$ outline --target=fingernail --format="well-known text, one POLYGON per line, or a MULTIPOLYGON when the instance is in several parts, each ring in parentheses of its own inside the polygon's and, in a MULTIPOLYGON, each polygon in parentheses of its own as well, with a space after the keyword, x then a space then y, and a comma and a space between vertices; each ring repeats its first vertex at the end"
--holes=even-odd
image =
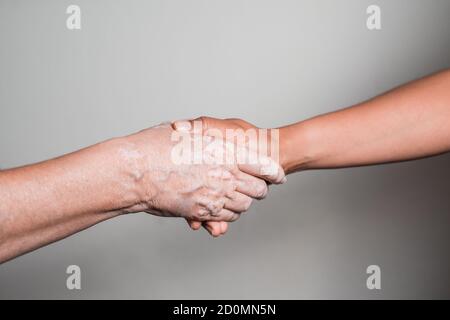
POLYGON ((175 130, 180 131, 190 131, 192 127, 190 121, 176 121, 174 124, 175 130))
POLYGON ((285 177, 284 176, 280 183, 283 184, 287 182, 287 178, 285 177))

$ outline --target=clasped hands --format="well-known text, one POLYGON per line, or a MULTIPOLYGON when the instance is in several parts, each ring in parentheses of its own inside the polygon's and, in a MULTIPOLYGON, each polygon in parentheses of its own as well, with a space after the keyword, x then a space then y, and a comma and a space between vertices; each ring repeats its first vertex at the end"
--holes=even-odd
POLYGON ((285 174, 278 160, 277 150, 266 131, 267 137, 259 137, 261 130, 241 119, 230 119, 224 120, 204 117, 193 120, 184 120, 156 126, 126 137, 127 147, 121 152, 136 170, 135 177, 143 190, 140 203, 130 208, 130 212, 144 211, 159 216, 185 218, 192 229, 197 230, 203 226, 212 236, 216 237, 224 234, 228 228, 228 223, 237 220, 243 212, 247 211, 254 199, 263 199, 268 193, 268 184, 280 184, 286 181, 285 174), (233 140, 227 139, 230 132, 234 133, 233 140), (266 141, 262 144, 252 142, 266 141))

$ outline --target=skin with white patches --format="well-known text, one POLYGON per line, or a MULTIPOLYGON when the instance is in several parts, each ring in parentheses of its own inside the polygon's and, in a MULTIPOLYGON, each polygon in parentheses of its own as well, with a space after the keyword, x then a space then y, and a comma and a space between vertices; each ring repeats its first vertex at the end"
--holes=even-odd
MULTIPOLYGON (((129 136, 109 140, 60 157, 24 167, 0 171, 0 263, 58 240, 92 226, 102 221, 127 213, 145 211, 161 216, 184 217, 197 221, 233 221, 238 219, 241 208, 248 205, 248 200, 243 194, 257 194, 263 188, 267 193, 267 187, 264 181, 241 172, 236 165, 207 164, 189 165, 175 165, 170 158, 173 143, 170 138, 173 130, 169 125, 164 124, 129 136), (241 193, 241 197, 229 197, 235 193, 241 193)), ((219 222, 222 232, 226 231, 225 222, 219 222)))
MULTIPOLYGON (((239 168, 246 173, 240 171, 235 174, 242 179, 238 183, 239 185, 243 181, 254 185, 243 194, 231 196, 234 201, 227 204, 225 208, 238 212, 244 212, 248 210, 251 204, 251 197, 258 199, 264 198, 268 191, 267 185, 259 180, 254 180, 252 175, 257 176, 266 181, 275 184, 286 183, 286 179, 284 171, 278 162, 278 154, 273 158, 266 156, 261 156, 261 154, 267 154, 277 148, 272 148, 271 141, 271 136, 268 130, 260 130, 249 123, 239 119, 235 119, 223 120, 205 117, 201 117, 194 120, 182 120, 173 122, 172 127, 179 132, 203 135, 205 139, 215 137, 231 137, 230 141, 234 142, 233 138, 237 136, 239 132, 242 134, 253 131, 255 133, 264 134, 268 139, 267 143, 263 144, 252 142, 250 135, 246 138, 240 140, 237 146, 233 143, 227 142, 224 146, 226 150, 235 150, 237 159, 257 160, 256 166, 252 160, 247 163, 240 163, 239 168), (247 181, 250 177, 251 181, 247 181)), ((212 235, 217 236, 223 234, 228 228, 226 221, 219 222, 213 221, 203 222, 203 225, 212 235)), ((197 221, 186 219, 192 229, 197 230, 201 226, 197 221)), ((252 135, 254 139, 258 135, 252 135)), ((258 142, 261 141, 258 137, 258 142)))
MULTIPOLYGON (((162 125, 142 131, 137 134, 127 137, 131 154, 141 156, 133 159, 140 163, 142 176, 139 180, 142 185, 148 187, 142 201, 147 207, 146 211, 155 215, 184 217, 190 219, 200 221, 227 221, 236 220, 240 212, 249 207, 249 197, 244 195, 240 191, 263 198, 267 192, 267 186, 263 180, 250 176, 244 176, 236 164, 224 164, 221 157, 213 158, 220 153, 212 152, 213 148, 208 148, 213 142, 209 137, 205 137, 201 151, 205 159, 208 159, 207 163, 191 164, 174 163, 171 159, 171 152, 177 142, 171 140, 172 129, 171 125, 162 125), (231 212, 230 209, 237 208, 237 212, 231 212), (229 196, 239 192, 240 196, 229 196)), ((222 144, 214 144, 215 147, 230 148, 230 141, 222 144)), ((265 166, 273 166, 271 162, 266 162, 265 166)))
MULTIPOLYGON (((147 210, 162 215, 193 217, 207 216, 223 207, 217 214, 224 221, 207 221, 205 227, 214 235, 223 234, 227 228, 227 222, 239 218, 240 205, 248 209, 248 198, 236 196, 233 192, 256 198, 266 195, 267 189, 264 182, 251 176, 258 176, 274 183, 283 182, 284 174, 302 170, 359 166, 422 158, 450 151, 450 71, 446 70, 403 86, 378 97, 343 110, 316 117, 287 126, 280 129, 280 163, 283 169, 273 170, 261 170, 261 166, 251 166, 239 165, 233 169, 226 169, 234 179, 218 179, 224 176, 215 172, 220 166, 214 166, 200 173, 191 168, 175 167, 168 162, 168 145, 156 133, 169 132, 166 124, 124 138, 112 139, 60 157, 28 166, 0 171, 0 263, 122 214, 147 210), (169 189, 165 183, 170 184, 174 188, 169 189)), ((257 128, 248 122, 238 119, 221 120, 203 117, 202 121, 210 128, 225 129, 233 128, 240 129, 257 128)), ((201 226, 200 221, 188 220, 194 230, 201 226)))

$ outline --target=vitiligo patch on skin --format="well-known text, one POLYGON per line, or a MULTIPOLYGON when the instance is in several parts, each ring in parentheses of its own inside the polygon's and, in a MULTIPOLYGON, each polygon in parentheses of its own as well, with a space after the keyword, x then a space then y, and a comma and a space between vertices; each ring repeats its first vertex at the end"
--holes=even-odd
POLYGON ((221 168, 215 168, 208 171, 208 176, 214 178, 226 179, 230 179, 232 178, 232 174, 227 170, 225 170, 221 168))
MULTIPOLYGON (((140 146, 136 153, 124 153, 124 156, 131 159, 138 158, 141 153, 145 155, 146 174, 152 177, 150 190, 149 211, 156 214, 177 216, 189 218, 197 218, 201 220, 229 221, 237 219, 237 214, 223 208, 228 203, 231 208, 249 208, 249 197, 243 195, 257 195, 261 193, 260 186, 267 187, 263 180, 241 172, 236 163, 228 164, 212 163, 178 164, 173 162, 171 158, 176 141, 172 139, 173 130, 170 125, 162 125, 148 129, 148 132, 142 132, 137 135, 135 144, 140 146), (243 196, 230 199, 229 195, 238 190, 243 196)), ((214 160, 217 154, 209 149, 200 156, 207 156, 214 160)), ((199 137, 195 137, 198 142, 213 143, 213 141, 199 137)), ((221 144, 222 151, 231 145, 221 144)))
MULTIPOLYGON (((278 157, 278 152, 273 150, 273 145, 271 142, 271 154, 275 153, 276 158, 274 159, 266 155, 268 146, 266 139, 262 139, 261 134, 266 137, 269 131, 265 129, 258 129, 262 132, 259 136, 253 133, 255 143, 248 143, 247 139, 248 131, 238 130, 239 132, 230 133, 234 129, 227 129, 228 135, 235 136, 237 141, 224 139, 220 130, 209 128, 202 136, 201 121, 194 121, 193 128, 190 121, 177 121, 173 124, 176 129, 173 133, 172 140, 180 143, 174 148, 178 149, 173 154, 175 157, 174 162, 190 164, 190 163, 199 164, 199 163, 220 165, 225 164, 231 164, 244 165, 248 168, 253 168, 249 173, 263 178, 268 181, 277 184, 286 182, 285 174, 283 170, 276 160, 278 157), (213 135, 206 135, 214 130, 217 132, 213 135), (183 158, 177 157, 182 154, 183 158)), ((279 141, 278 131, 270 130, 271 138, 277 142, 279 141)))

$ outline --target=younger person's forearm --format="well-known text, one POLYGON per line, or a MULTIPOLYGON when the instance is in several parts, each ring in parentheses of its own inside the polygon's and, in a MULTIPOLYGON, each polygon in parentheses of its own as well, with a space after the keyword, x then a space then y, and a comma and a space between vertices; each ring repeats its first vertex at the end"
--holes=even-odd
POLYGON ((439 154, 450 150, 450 70, 439 73, 413 82, 368 101, 346 109, 323 115, 282 128, 280 132, 280 149, 282 165, 288 174, 298 170, 358 166, 414 159, 439 154))

